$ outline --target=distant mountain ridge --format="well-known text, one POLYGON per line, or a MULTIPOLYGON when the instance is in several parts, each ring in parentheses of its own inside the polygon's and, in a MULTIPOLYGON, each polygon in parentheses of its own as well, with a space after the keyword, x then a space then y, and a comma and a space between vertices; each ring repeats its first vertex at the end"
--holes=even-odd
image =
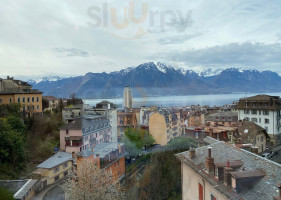
POLYGON ((29 81, 35 88, 44 92, 44 95, 52 95, 58 97, 69 97, 70 94, 74 93, 81 98, 109 98, 122 97, 124 86, 129 85, 133 88, 133 97, 158 96, 183 95, 210 94, 215 94, 247 92, 259 93, 270 92, 281 92, 281 78, 277 73, 270 71, 244 70, 236 68, 220 69, 207 69, 200 72, 196 72, 192 70, 186 70, 168 65, 163 63, 148 62, 140 65, 136 67, 132 67, 118 71, 109 73, 88 73, 82 76, 67 78, 63 78, 55 76, 42 78, 38 81, 29 81))

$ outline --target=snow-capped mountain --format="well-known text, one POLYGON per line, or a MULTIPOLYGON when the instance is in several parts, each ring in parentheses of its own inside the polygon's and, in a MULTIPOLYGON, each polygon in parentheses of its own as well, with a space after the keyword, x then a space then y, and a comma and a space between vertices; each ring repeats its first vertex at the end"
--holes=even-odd
POLYGON ((37 81, 29 82, 36 88, 44 92, 44 95, 53 95, 59 97, 67 97, 73 93, 82 98, 99 98, 122 97, 124 85, 130 85, 133 89, 133 97, 156 96, 179 95, 202 94, 209 94, 247 92, 255 92, 259 93, 266 92, 281 92, 281 78, 277 73, 270 71, 247 70, 238 68, 218 69, 207 69, 199 71, 184 69, 179 66, 173 66, 162 63, 148 62, 150 63, 144 63, 136 67, 131 67, 119 71, 108 73, 88 73, 82 76, 67 78, 63 78, 56 76, 46 77, 37 81))

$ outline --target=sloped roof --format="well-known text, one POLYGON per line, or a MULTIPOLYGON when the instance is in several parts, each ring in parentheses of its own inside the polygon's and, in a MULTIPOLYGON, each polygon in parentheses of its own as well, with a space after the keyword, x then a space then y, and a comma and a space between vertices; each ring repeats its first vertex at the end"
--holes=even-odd
POLYGON ((64 152, 60 151, 54 155, 46 160, 42 163, 37 166, 37 168, 43 168, 50 169, 56 166, 64 163, 72 159, 72 155, 69 153, 64 152))
POLYGON ((177 154, 176 155, 181 161, 193 169, 197 173, 205 179, 211 184, 216 187, 216 189, 230 199, 273 199, 273 196, 278 196, 276 185, 280 182, 281 178, 281 165, 257 155, 224 142, 213 139, 213 138, 208 137, 203 140, 211 144, 210 145, 195 149, 196 156, 194 158, 190 159, 188 151, 177 154), (245 187, 238 193, 232 190, 227 190, 223 184, 220 184, 211 177, 205 172, 205 160, 207 156, 209 147, 212 147, 212 156, 215 162, 225 162, 229 159, 230 160, 239 160, 243 161, 246 172, 253 173, 253 170, 262 170, 266 175, 255 182, 255 184, 250 187, 245 187))

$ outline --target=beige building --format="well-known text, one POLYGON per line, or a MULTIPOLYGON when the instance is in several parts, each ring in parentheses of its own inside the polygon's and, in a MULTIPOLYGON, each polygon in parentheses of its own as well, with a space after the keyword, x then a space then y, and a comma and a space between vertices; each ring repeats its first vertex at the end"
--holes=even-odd
POLYGON ((48 111, 47 110, 52 112, 53 110, 59 107, 59 101, 61 101, 57 98, 53 96, 43 96, 43 99, 46 99, 49 103, 49 107, 44 109, 44 111, 48 111))
MULTIPOLYGON (((209 145, 177 154, 176 157, 181 161, 182 183, 182 200, 225 200, 232 199, 230 200, 247 199, 251 200, 264 199, 272 199, 279 195, 277 185, 280 181, 281 177, 280 171, 281 169, 281 165, 249 152, 236 147, 230 144, 208 137, 204 140, 211 145, 209 145)), ((276 199, 281 199, 277 197, 276 199)))
POLYGON ((33 87, 26 82, 18 80, 15 80, 11 77, 7 77, 7 79, 0 79, 0 105, 3 104, 10 104, 19 103, 21 106, 21 111, 25 113, 25 114, 42 113, 42 92, 39 91, 31 88, 33 87))
POLYGON ((37 170, 36 170, 32 173, 35 174, 40 175, 41 179, 40 180, 40 188, 42 189, 46 187, 48 185, 52 184, 66 176, 67 176, 72 166, 72 154, 60 151, 37 166, 37 170))
POLYGON ((132 91, 130 87, 128 86, 127 85, 124 89, 123 94, 123 107, 126 108, 131 109, 132 107, 132 102, 133 104, 132 99, 132 91))
POLYGON ((165 112, 161 111, 163 112, 158 112, 151 115, 149 119, 149 132, 154 138, 157 144, 164 145, 162 146, 167 145, 168 142, 173 138, 182 135, 184 130, 183 125, 184 127, 184 122, 181 116, 180 112, 165 112))

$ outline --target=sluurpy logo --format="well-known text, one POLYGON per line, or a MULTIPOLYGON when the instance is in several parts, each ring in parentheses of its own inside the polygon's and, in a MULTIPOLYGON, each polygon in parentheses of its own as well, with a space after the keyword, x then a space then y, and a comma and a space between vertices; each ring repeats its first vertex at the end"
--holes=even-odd
POLYGON ((115 7, 107 3, 103 3, 102 5, 93 5, 88 8, 87 13, 91 20, 87 23, 89 27, 96 28, 109 28, 112 35, 118 38, 128 40, 138 39, 142 37, 148 33, 162 33, 171 31, 182 32, 191 24, 192 24, 191 11, 187 11, 184 15, 181 10, 176 10, 150 9, 148 3, 141 3, 141 6, 136 6, 136 2, 129 2, 127 5, 115 7))

